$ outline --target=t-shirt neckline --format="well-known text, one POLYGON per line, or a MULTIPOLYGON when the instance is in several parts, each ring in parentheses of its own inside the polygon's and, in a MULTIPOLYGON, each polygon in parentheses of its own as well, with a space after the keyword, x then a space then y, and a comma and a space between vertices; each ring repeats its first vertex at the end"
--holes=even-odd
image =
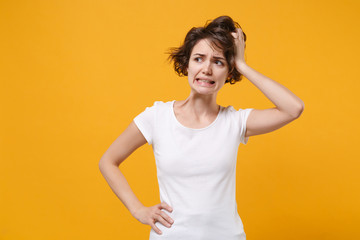
POLYGON ((170 106, 172 115, 174 120, 177 124, 183 128, 195 131, 204 130, 209 128, 215 124, 219 118, 221 113, 223 109, 223 108, 220 104, 220 109, 217 116, 215 120, 207 126, 202 128, 190 128, 185 126, 178 121, 175 114, 174 108, 174 104, 176 100, 172 100, 170 106))

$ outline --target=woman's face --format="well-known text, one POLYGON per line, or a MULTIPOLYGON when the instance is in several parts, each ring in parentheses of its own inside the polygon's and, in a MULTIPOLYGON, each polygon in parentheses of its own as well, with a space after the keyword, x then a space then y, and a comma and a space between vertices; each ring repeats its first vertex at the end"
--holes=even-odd
POLYGON ((206 39, 202 39, 194 46, 191 53, 187 70, 188 74, 188 79, 191 89, 199 94, 203 94, 207 95, 212 94, 216 94, 222 87, 225 83, 226 79, 228 76, 228 66, 222 50, 213 45, 206 39))

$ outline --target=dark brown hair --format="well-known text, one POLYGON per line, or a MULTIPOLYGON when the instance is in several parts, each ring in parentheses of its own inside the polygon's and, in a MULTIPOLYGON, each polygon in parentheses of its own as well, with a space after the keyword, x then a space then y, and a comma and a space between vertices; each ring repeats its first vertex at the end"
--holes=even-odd
MULTIPOLYGON (((174 62, 174 69, 176 73, 180 76, 187 76, 187 69, 189 62, 190 56, 193 48, 199 40, 206 39, 223 51, 225 57, 228 65, 229 71, 229 78, 224 82, 227 83, 234 84, 242 79, 242 75, 236 70, 235 63, 235 57, 236 51, 234 39, 230 32, 236 32, 236 28, 241 28, 239 24, 233 21, 231 17, 227 16, 221 16, 211 21, 207 21, 204 27, 193 27, 187 34, 184 42, 182 46, 170 48, 167 53, 169 54, 168 60, 174 62)), ((243 32, 244 40, 246 42, 246 36, 243 32)))

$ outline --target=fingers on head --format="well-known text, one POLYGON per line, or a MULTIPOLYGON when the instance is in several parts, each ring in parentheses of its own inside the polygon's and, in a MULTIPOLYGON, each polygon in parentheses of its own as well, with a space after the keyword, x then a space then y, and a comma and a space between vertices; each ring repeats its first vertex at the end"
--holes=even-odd
POLYGON ((236 32, 231 32, 232 36, 236 39, 238 39, 240 35, 244 40, 244 34, 241 28, 238 28, 237 27, 236 32))
POLYGON ((245 33, 243 32, 241 28, 237 28, 237 33, 238 35, 236 36, 241 36, 241 40, 242 38, 245 42, 246 38, 245 33))

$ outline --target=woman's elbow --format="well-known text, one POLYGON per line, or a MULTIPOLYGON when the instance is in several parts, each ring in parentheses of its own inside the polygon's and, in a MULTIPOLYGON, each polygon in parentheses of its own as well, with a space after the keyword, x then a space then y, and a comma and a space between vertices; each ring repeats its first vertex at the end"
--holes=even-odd
POLYGON ((300 117, 304 110, 304 103, 301 101, 300 105, 296 108, 296 112, 295 110, 293 115, 294 119, 296 119, 300 117))
POLYGON ((98 165, 100 172, 103 172, 104 167, 106 164, 104 157, 103 159, 102 157, 98 163, 98 165))
POLYGON ((99 161, 98 163, 99 169, 102 173, 106 167, 113 165, 115 165, 110 159, 103 156, 99 161))

